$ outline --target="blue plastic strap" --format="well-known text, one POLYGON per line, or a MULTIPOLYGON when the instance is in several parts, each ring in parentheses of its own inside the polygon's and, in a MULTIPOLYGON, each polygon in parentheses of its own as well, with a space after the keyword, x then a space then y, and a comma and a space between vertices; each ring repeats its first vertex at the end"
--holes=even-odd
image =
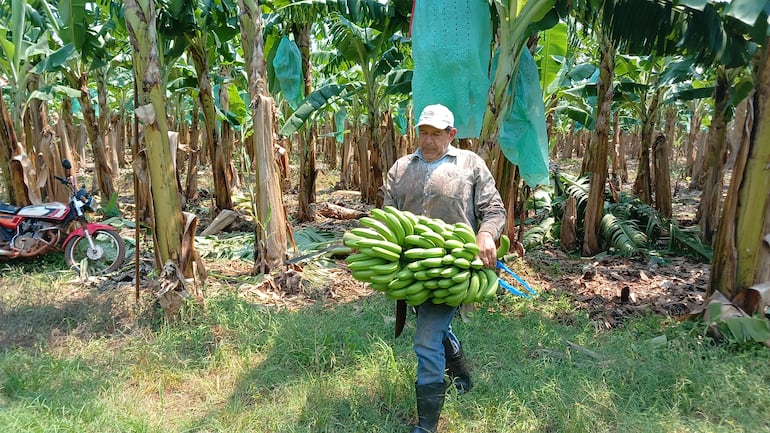
MULTIPOLYGON (((497 262, 497 267, 501 269, 509 274, 519 283, 532 295, 537 295, 537 292, 532 289, 526 282, 513 271, 506 266, 506 265, 499 260, 497 262)), ((524 293, 514 288, 506 281, 501 278, 498 278, 499 284, 514 295, 521 296, 529 298, 531 296, 524 293)))
POLYGON ((498 278, 498 282, 500 286, 501 286, 511 293, 517 296, 525 297, 526 298, 530 298, 531 296, 518 290, 511 285, 506 281, 501 278, 498 278))

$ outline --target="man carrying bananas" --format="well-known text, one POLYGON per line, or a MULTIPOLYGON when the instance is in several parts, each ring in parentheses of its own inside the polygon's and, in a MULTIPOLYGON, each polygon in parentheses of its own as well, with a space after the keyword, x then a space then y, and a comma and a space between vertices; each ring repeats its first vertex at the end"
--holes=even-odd
MULTIPOLYGON (((419 215, 441 219, 450 224, 464 222, 476 231, 476 242, 480 248, 478 255, 485 267, 494 268, 496 264, 496 239, 501 235, 506 219, 506 212, 493 178, 483 159, 474 152, 457 148, 451 144, 458 132, 454 127, 454 115, 446 106, 437 104, 425 106, 417 122, 418 136, 418 147, 416 151, 397 160, 388 172, 385 187, 384 204, 419 215)), ((468 366, 460 342, 451 330, 451 322, 459 307, 427 301, 417 307, 417 317, 414 341, 414 350, 418 361, 415 388, 419 423, 413 428, 412 433, 436 432, 447 388, 451 382, 444 380, 446 371, 460 394, 470 390, 472 385, 468 366)))

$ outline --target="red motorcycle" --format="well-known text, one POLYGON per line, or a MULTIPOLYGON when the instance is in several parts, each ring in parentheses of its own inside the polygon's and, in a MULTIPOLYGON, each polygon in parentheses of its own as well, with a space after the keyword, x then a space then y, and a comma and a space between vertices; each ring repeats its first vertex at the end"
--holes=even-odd
POLYGON ((94 212, 93 200, 84 187, 78 188, 76 179, 71 175, 71 162, 63 159, 62 164, 67 174, 67 178, 54 177, 73 192, 68 203, 52 202, 21 207, 0 203, 0 259, 30 258, 42 255, 55 250, 63 250, 66 264, 80 274, 82 264, 90 275, 106 274, 117 270, 125 260, 126 249, 125 242, 111 225, 88 222, 84 212, 94 212))

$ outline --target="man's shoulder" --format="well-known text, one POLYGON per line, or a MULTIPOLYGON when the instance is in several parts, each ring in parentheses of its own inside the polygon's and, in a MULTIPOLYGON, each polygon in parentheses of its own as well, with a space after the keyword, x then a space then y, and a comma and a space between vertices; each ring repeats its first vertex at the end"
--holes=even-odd
POLYGON ((463 149, 454 147, 454 155, 459 158, 462 158, 467 160, 482 161, 482 158, 474 151, 467 149, 463 149))

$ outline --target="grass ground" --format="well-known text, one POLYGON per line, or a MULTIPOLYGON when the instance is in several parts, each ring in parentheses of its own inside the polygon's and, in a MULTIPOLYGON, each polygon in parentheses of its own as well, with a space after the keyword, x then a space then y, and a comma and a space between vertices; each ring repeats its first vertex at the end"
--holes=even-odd
MULTIPOLYGON (((392 303, 379 294, 369 294, 348 302, 317 302, 295 310, 253 303, 238 287, 226 288, 199 305, 190 305, 176 323, 166 323, 154 309, 135 304, 130 284, 108 291, 82 285, 67 272, 32 272, 57 267, 54 261, 0 265, 0 422, 1 432, 351 432, 406 432, 415 415, 413 387, 415 360, 411 347, 413 317, 401 337, 393 339, 392 303)), ((767 350, 759 346, 718 346, 703 337, 703 323, 673 321, 660 314, 639 314, 610 330, 600 330, 566 292, 546 292, 531 300, 502 295, 481 305, 468 322, 457 319, 454 326, 468 353, 476 388, 464 396, 448 394, 439 431, 460 433, 569 432, 770 432, 767 409, 770 405, 770 374, 767 369, 767 350)))

